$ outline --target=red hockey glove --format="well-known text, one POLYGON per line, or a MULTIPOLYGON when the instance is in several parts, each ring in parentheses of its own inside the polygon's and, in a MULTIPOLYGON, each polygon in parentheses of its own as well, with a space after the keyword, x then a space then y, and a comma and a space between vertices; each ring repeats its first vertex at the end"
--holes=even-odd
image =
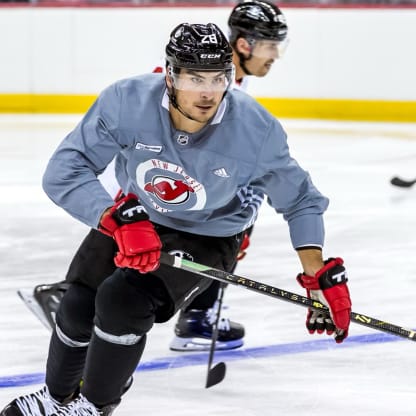
POLYGON ((130 194, 118 200, 110 210, 103 215, 99 225, 99 230, 105 234, 114 238, 119 249, 114 261, 117 266, 122 268, 126 267, 136 269, 141 273, 146 273, 156 270, 159 266, 160 252, 162 245, 158 235, 149 219, 148 215, 138 201, 137 197, 133 194, 130 194))
POLYGON ((307 315, 306 326, 308 330, 312 335, 315 331, 319 333, 325 332, 329 335, 335 332, 335 341, 340 344, 348 335, 348 330, 350 322, 351 304, 347 281, 346 271, 341 258, 331 258, 325 261, 325 266, 318 271, 313 277, 302 273, 297 276, 298 283, 307 290, 307 296, 312 299, 316 300, 325 305, 329 308, 330 314, 321 311, 309 310, 307 315))

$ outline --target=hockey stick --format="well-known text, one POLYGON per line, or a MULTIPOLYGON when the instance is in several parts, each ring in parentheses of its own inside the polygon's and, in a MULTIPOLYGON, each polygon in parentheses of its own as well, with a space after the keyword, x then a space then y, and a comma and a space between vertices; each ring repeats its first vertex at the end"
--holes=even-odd
POLYGON ((391 184, 400 187, 407 188, 411 187, 416 183, 416 179, 407 181, 396 176, 392 178, 390 182, 391 184))
MULTIPOLYGON (((254 292, 266 295, 305 307, 323 311, 328 311, 327 307, 319 302, 313 300, 304 296, 261 283, 248 278, 232 274, 197 263, 186 260, 179 257, 170 255, 166 253, 162 253, 161 258, 161 263, 209 278, 234 285, 243 287, 254 292)), ((359 313, 351 312, 351 321, 357 324, 398 336, 412 341, 416 341, 416 330, 409 329, 359 313)))
POLYGON ((220 319, 221 312, 224 293, 225 288, 225 284, 221 282, 219 290, 217 301, 217 305, 216 318, 214 323, 210 348, 209 355, 207 373, 206 383, 205 387, 208 388, 215 385, 219 383, 224 379, 226 372, 226 366, 224 362, 218 362, 215 366, 211 368, 213 360, 216 345, 218 337, 218 327, 220 319))

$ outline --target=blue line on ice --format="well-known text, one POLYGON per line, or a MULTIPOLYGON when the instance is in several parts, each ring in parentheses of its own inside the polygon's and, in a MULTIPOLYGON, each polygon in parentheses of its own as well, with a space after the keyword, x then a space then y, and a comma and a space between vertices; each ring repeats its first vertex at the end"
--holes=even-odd
MULTIPOLYGON (((239 349, 227 351, 217 351, 215 354, 215 361, 232 361, 256 358, 262 358, 311 352, 338 348, 348 348, 366 345, 367 344, 376 344, 404 340, 395 336, 382 333, 372 334, 351 336, 343 343, 338 345, 330 338, 292 343, 265 346, 239 349)), ((181 353, 167 357, 157 358, 140 364, 136 371, 157 371, 172 368, 178 368, 197 365, 206 365, 208 353, 202 352, 200 353, 185 354, 181 353)), ((33 373, 31 374, 25 374, 6 376, 0 376, 0 388, 24 386, 44 383, 45 373, 33 373)))

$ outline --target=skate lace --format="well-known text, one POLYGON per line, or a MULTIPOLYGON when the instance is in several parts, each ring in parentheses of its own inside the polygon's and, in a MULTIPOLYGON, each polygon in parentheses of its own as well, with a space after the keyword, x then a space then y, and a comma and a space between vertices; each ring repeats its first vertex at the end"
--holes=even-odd
POLYGON ((67 405, 68 411, 68 415, 75 416, 101 416, 102 413, 95 407, 95 405, 90 402, 81 393, 77 399, 67 405))
POLYGON ((44 386, 41 390, 16 399, 16 403, 24 416, 65 416, 70 414, 64 411, 65 407, 51 397, 48 388, 44 386))
MULTIPOLYGON (((216 321, 217 313, 219 306, 219 305, 218 301, 216 301, 212 308, 208 309, 206 313, 206 318, 210 325, 214 325, 215 321, 216 321)), ((218 330, 225 331, 230 331, 231 327, 230 321, 228 318, 222 317, 221 317, 218 323, 218 330)), ((227 309, 224 307, 220 309, 227 309)))

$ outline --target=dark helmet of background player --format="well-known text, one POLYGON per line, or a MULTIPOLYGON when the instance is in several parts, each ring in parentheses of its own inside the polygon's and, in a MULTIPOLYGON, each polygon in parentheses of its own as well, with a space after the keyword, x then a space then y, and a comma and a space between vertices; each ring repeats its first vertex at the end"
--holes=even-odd
POLYGON ((279 8, 275 5, 267 1, 261 0, 251 0, 236 5, 229 16, 228 23, 230 30, 230 43, 233 45, 238 37, 257 39, 275 40, 281 42, 285 40, 287 36, 288 28, 285 17, 279 8))
MULTIPOLYGON (((223 97, 224 98, 228 88, 234 80, 234 65, 232 61, 232 49, 226 37, 218 27, 218 26, 212 23, 204 24, 196 24, 182 23, 175 28, 171 33, 170 38, 165 50, 167 67, 167 74, 172 78, 179 73, 181 69, 186 69, 200 71, 223 71, 228 81, 223 97)), ((173 87, 168 89, 169 96, 171 104, 189 119, 194 120, 191 116, 183 111, 177 103, 175 87, 173 82, 173 87)))
POLYGON ((275 5, 267 1, 261 0, 253 0, 251 1, 245 1, 236 5, 229 16, 228 23, 230 34, 230 42, 239 58, 239 63, 241 67, 247 75, 252 75, 246 65, 246 61, 250 60, 256 53, 256 41, 276 42, 278 57, 283 56, 287 43, 288 28, 285 17, 279 8, 275 5), (248 43, 250 47, 250 53, 247 57, 237 49, 237 41, 241 38, 245 39, 248 43))

